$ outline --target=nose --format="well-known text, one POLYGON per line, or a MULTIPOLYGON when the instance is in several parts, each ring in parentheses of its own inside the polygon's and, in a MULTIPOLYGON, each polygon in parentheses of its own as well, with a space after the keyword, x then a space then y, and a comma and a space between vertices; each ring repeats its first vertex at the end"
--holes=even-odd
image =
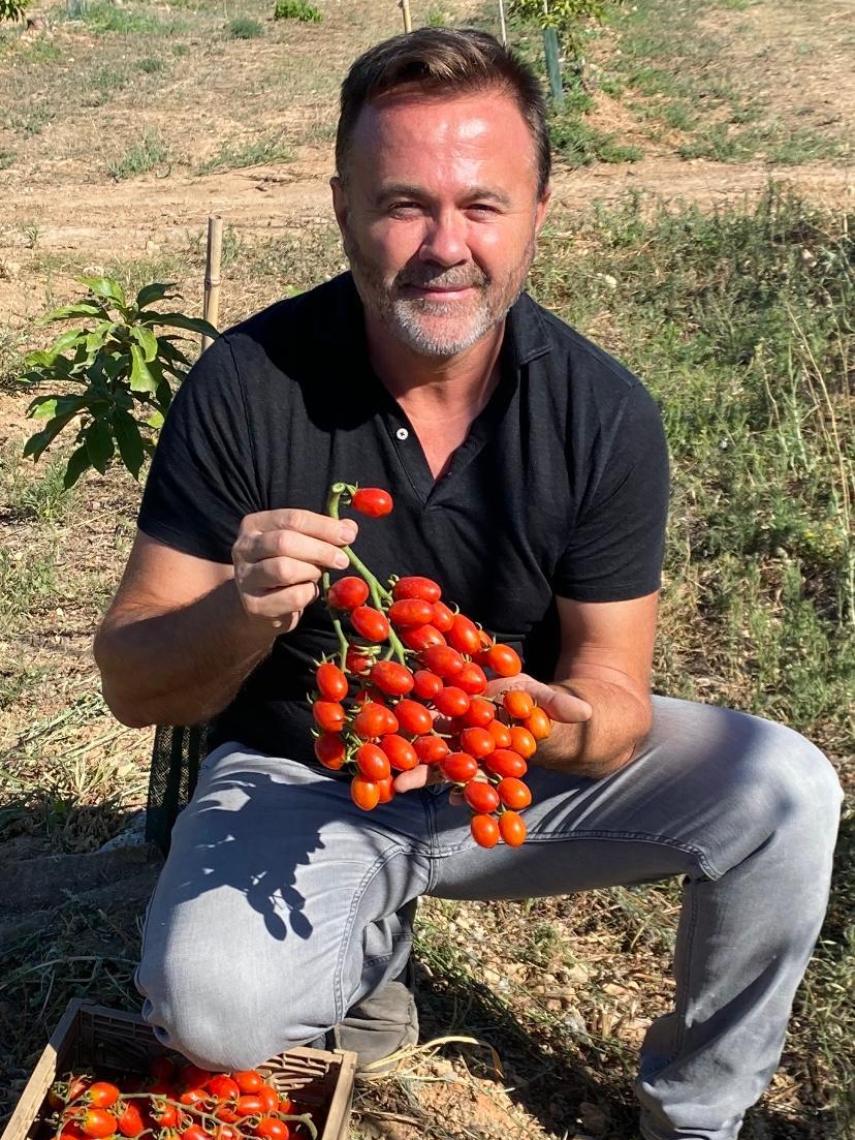
POLYGON ((469 261, 470 255, 466 239, 466 219, 456 211, 450 210, 435 215, 430 218, 419 252, 419 257, 421 261, 440 265, 444 267, 451 267, 469 261))

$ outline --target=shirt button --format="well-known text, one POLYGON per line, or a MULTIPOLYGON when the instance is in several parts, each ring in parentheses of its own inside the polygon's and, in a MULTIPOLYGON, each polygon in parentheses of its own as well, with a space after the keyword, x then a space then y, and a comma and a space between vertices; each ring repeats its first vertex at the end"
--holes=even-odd
POLYGON ((408 437, 409 433, 407 429, 403 427, 397 429, 396 434, 397 439, 401 441, 405 441, 408 437))

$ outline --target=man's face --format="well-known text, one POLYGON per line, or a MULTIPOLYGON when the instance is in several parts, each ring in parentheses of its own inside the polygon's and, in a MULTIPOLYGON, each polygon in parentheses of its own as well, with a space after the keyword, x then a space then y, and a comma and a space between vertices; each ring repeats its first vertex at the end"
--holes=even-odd
POLYGON ((547 196, 538 197, 535 141, 513 98, 499 88, 448 98, 408 90, 395 92, 363 108, 351 139, 344 183, 333 180, 334 204, 348 258, 369 319, 420 355, 447 358, 467 350, 500 322, 520 292, 533 257, 536 236, 545 215, 547 196))

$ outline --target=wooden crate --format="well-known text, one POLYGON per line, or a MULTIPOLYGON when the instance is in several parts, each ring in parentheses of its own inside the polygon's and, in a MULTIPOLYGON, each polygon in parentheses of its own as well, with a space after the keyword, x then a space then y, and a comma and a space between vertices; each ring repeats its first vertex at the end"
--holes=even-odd
MULTIPOLYGON (((150 1026, 137 1015, 113 1010, 76 999, 71 1001, 39 1060, 4 1131, 0 1140, 36 1140, 48 1091, 56 1078, 69 1070, 86 1068, 97 1073, 113 1070, 145 1071, 149 1058, 169 1052, 157 1041, 150 1026)), ((282 1094, 293 1094, 298 1103, 311 1111, 321 1140, 345 1140, 349 1135, 349 1120, 356 1060, 356 1053, 344 1051, 330 1052, 307 1048, 296 1048, 267 1061, 259 1070, 272 1081, 282 1094)))

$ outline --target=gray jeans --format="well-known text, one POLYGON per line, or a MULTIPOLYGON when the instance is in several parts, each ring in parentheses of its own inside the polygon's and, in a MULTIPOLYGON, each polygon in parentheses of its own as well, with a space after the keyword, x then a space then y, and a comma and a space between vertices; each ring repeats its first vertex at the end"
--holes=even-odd
POLYGON ((806 968, 826 907, 841 795, 832 766, 812 744, 785 727, 725 709, 656 696, 654 726, 632 764, 598 781, 531 768, 529 778, 535 802, 526 812, 529 838, 523 848, 478 849, 469 836, 467 808, 450 806, 443 787, 411 792, 367 814, 351 805, 347 782, 288 761, 226 744, 206 758, 195 796, 176 823, 171 850, 150 905, 137 984, 145 999, 144 1014, 163 1041, 208 1068, 247 1068, 286 1048, 313 1040, 344 1017, 348 1009, 401 971, 410 950, 411 934, 396 913, 418 894, 478 900, 527 898, 685 875, 684 900, 675 960, 676 1007, 653 1024, 644 1041, 637 1087, 645 1140, 733 1140, 746 1109, 760 1097, 779 1061, 794 994, 806 968))

